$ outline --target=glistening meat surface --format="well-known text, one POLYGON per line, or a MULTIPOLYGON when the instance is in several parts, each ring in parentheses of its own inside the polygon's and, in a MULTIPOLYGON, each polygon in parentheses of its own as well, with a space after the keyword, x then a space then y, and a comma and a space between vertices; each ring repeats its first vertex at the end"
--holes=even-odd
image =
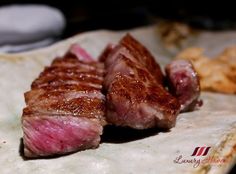
POLYGON ((71 53, 62 58, 57 58, 52 62, 51 66, 46 68, 32 84, 31 89, 32 90, 25 93, 25 101, 27 106, 23 111, 22 121, 24 150, 24 155, 27 157, 49 156, 69 153, 80 150, 98 147, 100 140, 100 135, 102 134, 103 126, 106 124, 104 116, 105 108, 105 97, 101 92, 102 87, 104 70, 102 64, 90 60, 90 59, 86 53, 82 52, 85 57, 87 62, 83 62, 71 53))

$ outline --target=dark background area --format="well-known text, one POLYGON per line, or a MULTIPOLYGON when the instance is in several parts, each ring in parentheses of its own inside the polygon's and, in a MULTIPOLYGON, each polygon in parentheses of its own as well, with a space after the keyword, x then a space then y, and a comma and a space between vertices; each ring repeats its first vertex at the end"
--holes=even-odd
MULTIPOLYGON (((142 0, 130 1, 126 0, 112 1, 106 1, 102 0, 96 1, 88 0, 66 1, 45 0, 37 1, 33 1, 20 0, 16 1, 12 0, 0 0, 0 6, 18 3, 19 4, 46 4, 60 9, 65 15, 67 22, 67 26, 62 37, 65 38, 81 32, 98 29, 106 29, 117 30, 130 29, 136 27, 147 25, 155 23, 156 19, 161 18, 177 21, 185 22, 195 27, 211 30, 223 30, 236 29, 236 7, 234 1, 198 1, 194 0, 190 1, 172 1, 164 0, 160 1, 150 0, 142 0)), ((236 167, 234 167, 230 174, 236 173, 236 167)))
POLYGON ((67 26, 63 37, 67 37, 75 34, 79 32, 104 28, 115 30, 127 29, 154 23, 156 18, 163 18, 172 20, 183 21, 195 27, 213 30, 219 30, 232 29, 236 28, 236 22, 235 3, 228 1, 198 1, 194 0, 190 1, 172 1, 164 0, 160 1, 154 0, 125 0, 113 1, 101 0, 97 1, 89 0, 65 1, 41 0, 31 1, 21 0, 17 1, 11 0, 1 0, 0 5, 7 5, 15 3, 20 4, 32 3, 35 4, 45 4, 56 7, 63 12, 67 20, 67 26))

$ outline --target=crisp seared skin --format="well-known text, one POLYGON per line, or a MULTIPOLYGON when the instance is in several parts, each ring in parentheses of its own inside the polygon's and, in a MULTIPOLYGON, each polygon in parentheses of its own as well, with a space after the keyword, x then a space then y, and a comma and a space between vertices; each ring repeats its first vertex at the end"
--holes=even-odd
POLYGON ((31 90, 25 93, 25 101, 27 106, 23 109, 22 122, 22 127, 24 134, 23 138, 24 148, 24 155, 27 157, 39 157, 56 155, 70 153, 75 151, 82 150, 89 148, 94 148, 98 146, 100 141, 100 136, 102 133, 103 127, 106 123, 104 115, 105 113, 105 96, 101 93, 103 80, 104 67, 101 63, 91 62, 81 62, 78 58, 73 55, 68 54, 62 58, 55 58, 50 67, 46 67, 36 80, 31 84, 31 90))
MULTIPOLYGON (((163 77, 161 71, 157 67, 157 71, 155 74, 152 65, 148 63, 155 61, 150 54, 143 46, 128 35, 121 40, 121 45, 116 46, 105 60, 105 64, 107 72, 103 83, 107 93, 107 112, 106 116, 108 122, 120 126, 126 126, 138 129, 143 129, 155 127, 169 129, 175 125, 176 117, 180 109, 180 105, 176 98, 171 95, 164 87, 162 83, 162 79, 163 77), (129 40, 131 44, 125 47, 129 40), (161 78, 156 74, 160 73, 161 78)), ((155 63, 159 67, 158 63, 155 63)))

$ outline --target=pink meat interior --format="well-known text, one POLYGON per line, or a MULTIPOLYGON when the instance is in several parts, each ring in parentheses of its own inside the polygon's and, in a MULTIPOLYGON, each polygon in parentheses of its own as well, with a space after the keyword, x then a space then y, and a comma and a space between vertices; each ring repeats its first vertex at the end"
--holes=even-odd
POLYGON ((41 156, 45 156, 49 154, 59 154, 62 152, 66 153, 87 148, 97 147, 100 140, 100 136, 102 132, 102 128, 98 122, 92 121, 86 118, 81 118, 70 116, 64 116, 56 117, 58 116, 47 117, 43 117, 28 117, 23 120, 24 142, 25 147, 24 152, 28 156, 34 156, 34 154, 38 154, 41 156))

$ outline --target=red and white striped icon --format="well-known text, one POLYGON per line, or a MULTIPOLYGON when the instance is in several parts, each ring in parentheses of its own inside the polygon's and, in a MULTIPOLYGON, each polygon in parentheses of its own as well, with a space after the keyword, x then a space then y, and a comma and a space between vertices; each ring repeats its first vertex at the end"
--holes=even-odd
POLYGON ((208 153, 211 147, 196 147, 193 152, 191 156, 206 156, 208 153))

